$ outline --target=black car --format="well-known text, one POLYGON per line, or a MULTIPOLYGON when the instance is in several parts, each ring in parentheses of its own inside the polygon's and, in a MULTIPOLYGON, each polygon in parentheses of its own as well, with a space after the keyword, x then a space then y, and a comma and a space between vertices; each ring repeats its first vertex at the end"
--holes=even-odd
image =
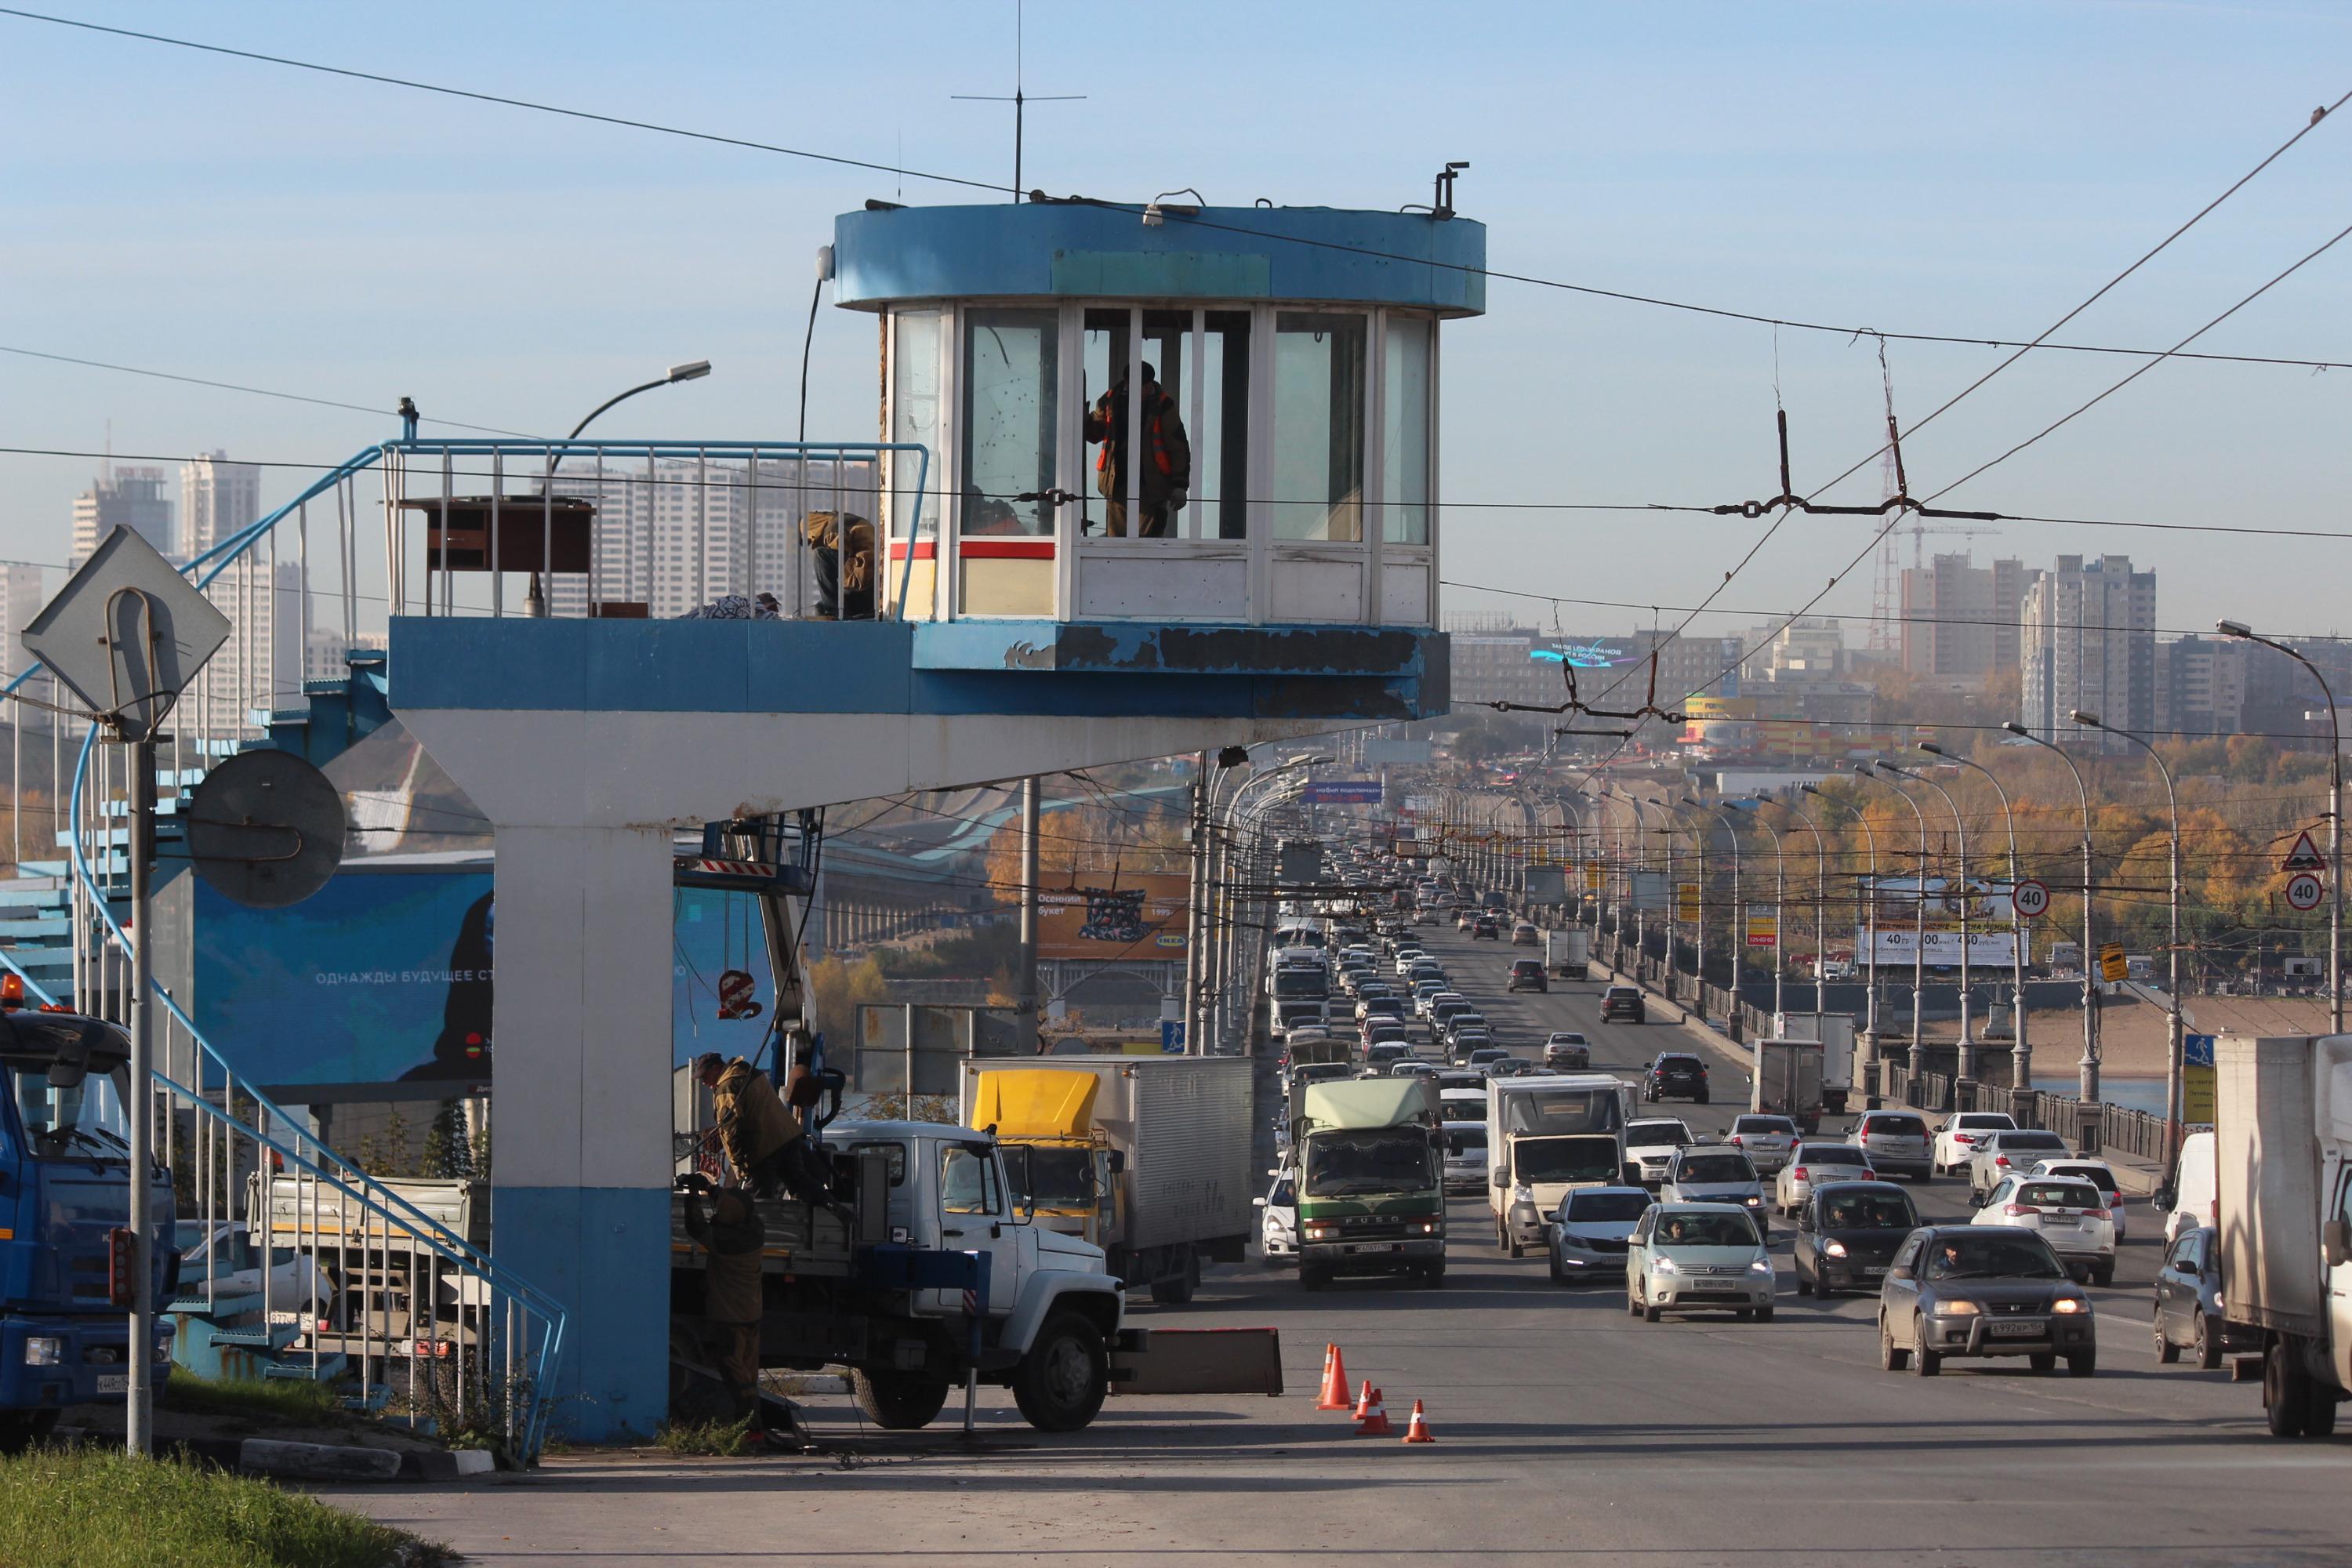
POLYGON ((2086 1377, 2096 1372, 2095 1329, 2090 1304, 2045 1240, 2034 1232, 2002 1226, 1924 1227, 1909 1234, 1895 1256, 1881 1289, 1878 1318, 1882 1369, 1901 1372, 1907 1364, 1921 1376, 1934 1376, 1950 1357, 2025 1356, 2035 1372, 2052 1372, 2063 1355, 2071 1376, 2086 1377))
POLYGON ((1655 1058, 1643 1078, 1642 1099, 1653 1102, 1672 1097, 1687 1098, 1702 1105, 1709 1102, 1708 1069, 1697 1056, 1685 1053, 1663 1053, 1655 1058))
POLYGON ((1500 940, 1499 923, 1495 917, 1488 915, 1479 915, 1473 922, 1470 933, 1472 940, 1500 940))
POLYGON ((1513 962, 1507 983, 1507 993, 1526 990, 1548 994, 1548 979, 1541 961, 1535 959, 1522 959, 1513 962))
POLYGON ((1602 1022, 1622 1021, 1641 1024, 1645 1022, 1645 1004, 1642 994, 1637 988, 1628 985, 1613 985, 1606 988, 1601 996, 1601 1012, 1602 1022))
POLYGON ((1908 1194, 1890 1182, 1830 1183, 1811 1193, 1799 1213, 1791 1258, 1799 1294, 1830 1297, 1841 1290, 1876 1291, 1894 1256, 1921 1220, 1908 1194))
POLYGON ((2260 1331, 2228 1321, 2222 1315, 2219 1232, 2211 1226, 2185 1229, 2169 1248, 2155 1284, 2154 1340, 2159 1363, 2176 1363, 2184 1347, 2191 1349, 2201 1369, 2217 1370, 2226 1353, 2262 1350, 2260 1331))

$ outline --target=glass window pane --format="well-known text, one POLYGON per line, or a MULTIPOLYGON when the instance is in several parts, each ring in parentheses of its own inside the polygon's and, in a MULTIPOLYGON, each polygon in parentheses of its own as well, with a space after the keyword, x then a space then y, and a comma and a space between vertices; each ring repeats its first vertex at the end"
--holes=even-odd
POLYGON ((1361 539, 1360 504, 1363 460, 1363 408, 1367 323, 1361 315, 1284 311, 1276 316, 1273 473, 1268 491, 1276 539, 1354 541, 1361 539))
POLYGON ((1142 537, 1198 536, 1198 514, 1188 512, 1193 469, 1191 433, 1185 426, 1193 384, 1192 310, 1144 310, 1142 353, 1145 369, 1154 377, 1162 395, 1144 407, 1146 424, 1139 435, 1144 458, 1139 468, 1142 525, 1137 531, 1142 537))
POLYGON ((1050 506, 1035 497, 1053 489, 1057 391, 1058 312, 1053 310, 988 308, 965 312, 962 419, 963 531, 968 534, 1045 535, 1053 531, 1050 506))
POLYGON ((1086 384, 1091 397, 1083 420, 1082 437, 1094 449, 1089 484, 1097 499, 1088 504, 1088 520, 1099 514, 1108 536, 1170 537, 1176 496, 1190 489, 1192 465, 1190 444, 1176 391, 1188 375, 1190 311, 1146 311, 1140 354, 1130 356, 1127 351, 1129 312, 1105 309, 1087 312, 1086 384), (1141 396, 1129 398, 1130 374, 1142 374, 1141 396), (1140 456, 1132 465, 1128 458, 1131 444, 1140 456))
MULTIPOLYGON (((898 312, 893 373, 892 441, 921 444, 930 451, 929 483, 932 493, 920 498, 920 534, 935 533, 939 516, 937 493, 943 478, 943 454, 940 451, 941 312, 934 310, 898 312)), ((914 513, 915 491, 921 476, 921 459, 914 453, 894 453, 892 468, 893 503, 888 513, 894 534, 906 535, 906 520, 914 513)))
POLYGON ((1205 314, 1202 363, 1198 369, 1204 395, 1202 428, 1196 432, 1192 512, 1195 535, 1236 540, 1246 536, 1250 314, 1245 311, 1210 311, 1205 314))
POLYGON ((1082 405, 1078 414, 1080 438, 1089 445, 1087 480, 1081 488, 1081 534, 1104 531, 1103 488, 1110 458, 1108 447, 1097 449, 1103 403, 1114 383, 1125 377, 1129 362, 1129 312, 1126 308, 1088 310, 1085 312, 1082 351, 1082 405))
POLYGON ((1385 333, 1382 449, 1385 542, 1408 544, 1427 544, 1429 538, 1429 447, 1430 321, 1391 317, 1385 333))

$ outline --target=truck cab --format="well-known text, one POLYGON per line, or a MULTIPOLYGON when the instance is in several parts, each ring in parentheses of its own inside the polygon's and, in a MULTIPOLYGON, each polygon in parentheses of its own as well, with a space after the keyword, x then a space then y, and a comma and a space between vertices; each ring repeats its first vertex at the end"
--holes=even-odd
MULTIPOLYGON (((131 1175, 128 1141, 129 1040, 112 1023, 68 1013, 12 1008, 0 1012, 0 1451, 18 1446, 53 1428, 63 1406, 127 1391, 130 1281, 114 1276, 114 1236, 128 1227, 131 1175)), ((155 1301, 167 1301, 178 1252, 170 1173, 158 1163, 150 1173, 156 1229, 152 1247, 155 1301)), ((171 1341, 167 1329, 151 1348, 158 1387, 168 1375, 171 1341)))

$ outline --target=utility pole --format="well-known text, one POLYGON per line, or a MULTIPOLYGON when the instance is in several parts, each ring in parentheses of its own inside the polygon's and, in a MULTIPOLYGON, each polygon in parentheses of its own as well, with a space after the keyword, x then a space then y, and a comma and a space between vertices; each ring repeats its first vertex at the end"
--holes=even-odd
POLYGON ((1022 836, 1020 861, 1021 898, 1019 929, 1019 969, 1015 996, 1019 1036, 1025 1048, 1034 1052, 1039 1047, 1038 948, 1041 792, 1039 777, 1030 774, 1021 782, 1022 836))
POLYGON ((1195 753, 1196 774, 1192 812, 1191 874, 1183 1017, 1185 1055, 1207 1055, 1202 1033, 1202 985, 1208 923, 1206 907, 1207 884, 1208 811, 1212 753, 1204 749, 1195 753))
POLYGON ((127 1383, 126 1447, 142 1456, 153 1452, 154 1235, 152 1159, 154 1002, 152 994, 152 888, 151 869, 154 847, 156 796, 156 747, 152 729, 142 729, 142 738, 129 742, 131 781, 130 869, 131 897, 131 1058, 129 1066, 130 1221, 133 1276, 127 1383))

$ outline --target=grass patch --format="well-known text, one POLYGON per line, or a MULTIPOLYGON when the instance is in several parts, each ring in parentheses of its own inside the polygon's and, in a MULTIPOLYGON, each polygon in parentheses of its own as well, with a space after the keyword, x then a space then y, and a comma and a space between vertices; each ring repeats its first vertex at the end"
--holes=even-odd
POLYGON ((710 1457, 740 1457, 752 1452, 748 1435, 751 1421, 748 1416, 737 1422, 669 1423, 660 1427, 655 1440, 659 1447, 676 1455, 710 1457))
POLYGON ((0 1462, 0 1557, 12 1568, 384 1568, 416 1538, 260 1481, 163 1461, 139 1460, 122 1454, 44 1448, 0 1462))
POLYGON ((332 1426, 345 1424, 347 1415, 332 1385, 307 1379, 254 1379, 214 1380, 175 1367, 161 1393, 160 1403, 164 1408, 192 1414, 245 1417, 292 1426, 332 1426))

